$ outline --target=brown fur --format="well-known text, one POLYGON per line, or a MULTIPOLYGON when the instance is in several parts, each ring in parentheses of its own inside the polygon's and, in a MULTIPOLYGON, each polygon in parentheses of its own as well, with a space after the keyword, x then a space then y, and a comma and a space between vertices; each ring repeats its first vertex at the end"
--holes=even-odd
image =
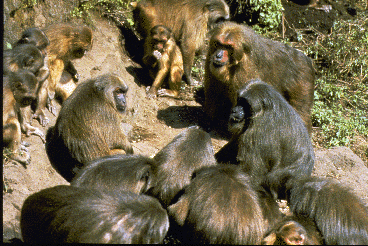
POLYGON ((128 88, 124 81, 115 75, 107 74, 79 84, 70 97, 64 102, 60 112, 55 126, 49 129, 46 136, 46 150, 51 163, 64 178, 69 181, 74 177, 77 169, 81 168, 88 162, 100 157, 117 153, 114 149, 118 149, 132 155, 133 150, 131 145, 121 128, 122 115, 125 111, 126 107, 126 93, 128 88))
POLYGON ((69 243, 102 244, 155 244, 162 243, 169 226, 169 222, 167 213, 155 198, 140 194, 140 195, 129 192, 114 192, 62 185, 45 189, 33 194, 26 199, 23 205, 21 213, 20 224, 23 240, 27 243, 37 245, 48 245, 69 243))
POLYGON ((147 94, 147 98, 154 98, 158 95, 161 96, 178 97, 181 85, 181 81, 183 73, 183 62, 181 53, 169 29, 161 25, 159 25, 152 28, 148 37, 146 38, 144 46, 144 53, 143 62, 148 68, 151 77, 154 81, 147 94), (170 89, 159 89, 168 75, 168 84, 170 89))
POLYGON ((313 68, 311 59, 299 51, 284 44, 264 38, 255 33, 249 26, 228 22, 220 25, 213 30, 211 34, 210 46, 206 62, 205 70, 204 93, 205 98, 204 109, 214 127, 217 127, 222 130, 226 129, 231 107, 235 106, 237 98, 237 91, 251 79, 260 79, 265 82, 271 84, 277 91, 281 93, 290 104, 300 115, 310 134, 312 129, 311 120, 311 111, 313 104, 314 83, 315 73, 313 68))
POLYGON ((305 215, 314 221, 318 229, 321 233, 324 239, 324 244, 331 245, 368 245, 368 209, 359 198, 352 192, 350 188, 343 185, 332 179, 313 177, 299 180, 295 182, 290 192, 290 196, 288 200, 291 211, 295 214, 305 215))
MULTIPOLYGON (((27 136, 34 135, 38 135, 45 143, 45 137, 43 132, 38 128, 32 126, 32 111, 31 107, 36 108, 39 102, 42 98, 45 92, 44 87, 45 81, 49 75, 49 71, 47 61, 47 53, 46 49, 50 42, 46 35, 43 31, 36 27, 26 29, 22 34, 20 39, 14 44, 14 47, 26 44, 31 44, 35 46, 42 53, 44 61, 43 60, 43 65, 35 74, 39 83, 37 91, 37 100, 33 104, 26 107, 20 109, 22 114, 23 122, 21 126, 22 131, 26 133, 27 136)), ((46 126, 49 120, 44 114, 39 117, 41 125, 46 126)))
POLYGON ((18 70, 18 72, 10 73, 3 78, 3 143, 11 150, 10 158, 19 162, 24 165, 29 164, 30 160, 30 156, 27 151, 21 140, 21 125, 23 121, 22 115, 20 111, 20 108, 28 106, 36 99, 36 91, 38 84, 37 78, 29 70, 18 70))
POLYGON ((261 208, 258 201, 258 197, 251 184, 250 180, 246 174, 242 173, 238 167, 234 165, 222 165, 200 169, 196 174, 191 182, 185 189, 185 193, 180 197, 179 201, 168 208, 169 213, 181 228, 177 230, 182 238, 183 243, 234 244, 260 244, 263 235, 265 231, 265 226, 261 208))
POLYGON ((172 30, 173 35, 180 48, 183 58, 184 74, 184 78, 188 84, 193 84, 191 76, 191 70, 196 51, 203 45, 207 32, 218 22, 224 20, 229 19, 229 9, 224 0, 180 0, 176 1, 166 0, 142 0, 137 3, 135 2, 131 4, 134 8, 133 13, 133 17, 138 33, 144 38, 148 37, 151 29, 157 25, 163 25, 172 30))
MULTIPOLYGON (((50 72, 49 78, 45 84, 45 88, 42 99, 39 102, 35 113, 36 117, 43 117, 43 113, 41 111, 47 106, 52 113, 56 116, 56 110, 51 101, 55 96, 59 96, 62 102, 72 93, 76 86, 63 86, 60 82, 63 71, 66 70, 71 74, 74 80, 77 80, 78 75, 76 70, 71 62, 73 60, 82 58, 84 54, 92 48, 92 42, 93 36, 92 31, 90 28, 83 26, 74 26, 70 24, 62 23, 60 24, 55 24, 48 27, 44 30, 50 41, 50 45, 47 47, 48 61, 48 65, 50 72)), ((72 80, 68 83, 74 83, 72 80)))
POLYGON ((105 156, 88 163, 86 167, 75 177, 71 183, 71 185, 81 187, 86 187, 103 190, 112 191, 128 191, 139 194, 146 192, 151 188, 153 181, 152 167, 155 163, 153 159, 140 155, 115 155, 111 156, 105 156))
POLYGON ((158 198, 165 207, 170 205, 175 196, 187 185, 189 184, 192 174, 198 169, 207 166, 217 165, 214 156, 214 150, 212 144, 210 135, 204 131, 195 127, 190 127, 179 134, 161 150, 155 155, 154 159, 156 164, 153 168, 153 172, 155 176, 155 184, 150 194, 158 198))
POLYGON ((314 222, 310 218, 302 216, 287 216, 279 220, 269 232, 267 232, 265 237, 262 242, 263 245, 319 245, 323 244, 323 239, 316 226, 314 222))

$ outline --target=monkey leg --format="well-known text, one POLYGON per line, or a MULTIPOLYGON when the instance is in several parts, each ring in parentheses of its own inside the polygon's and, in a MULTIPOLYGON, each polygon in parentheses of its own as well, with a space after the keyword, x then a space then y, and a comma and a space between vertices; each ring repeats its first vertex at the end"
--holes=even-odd
POLYGON ((46 80, 41 87, 38 93, 37 98, 37 103, 35 111, 35 113, 33 114, 33 118, 36 118, 43 127, 47 126, 48 125, 50 121, 46 116, 43 110, 46 108, 48 97, 47 89, 48 83, 48 81, 46 80))
POLYGON ((9 142, 8 147, 11 151, 9 158, 13 160, 17 161, 23 165, 28 165, 30 162, 31 157, 27 150, 25 146, 22 146, 21 141, 21 127, 19 121, 14 117, 10 118, 9 118, 5 125, 3 129, 3 138, 4 142, 9 142))
POLYGON ((162 84, 169 71, 168 67, 166 65, 165 67, 159 70, 153 83, 149 90, 148 89, 147 96, 149 98, 155 98, 157 95, 158 87, 159 89, 162 84))
POLYGON ((157 91, 158 96, 165 96, 177 98, 179 96, 182 78, 183 73, 183 69, 179 66, 172 66, 170 73, 169 84, 169 88, 171 89, 161 89, 157 91))
POLYGON ((195 85, 195 81, 193 79, 191 75, 191 71, 195 55, 195 48, 193 47, 186 47, 189 45, 184 45, 184 47, 181 47, 182 56, 183 58, 184 74, 183 78, 187 84, 191 86, 195 85))
POLYGON ((77 86, 74 81, 73 77, 72 76, 69 72, 65 71, 64 71, 59 82, 56 87, 55 91, 57 95, 61 98, 62 102, 63 102, 70 96, 77 86))
POLYGON ((28 138, 31 135, 36 135, 40 137, 44 144, 46 142, 44 133, 38 128, 34 127, 31 125, 32 117, 31 106, 26 106, 28 107, 20 108, 20 114, 19 119, 21 127, 22 132, 24 132, 28 138))

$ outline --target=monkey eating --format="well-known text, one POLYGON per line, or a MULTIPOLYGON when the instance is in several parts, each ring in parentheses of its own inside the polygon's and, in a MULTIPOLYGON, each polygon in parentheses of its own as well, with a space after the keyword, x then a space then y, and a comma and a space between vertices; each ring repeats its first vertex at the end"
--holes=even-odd
POLYGON ((158 25, 151 29, 149 36, 145 39, 143 63, 148 67, 150 76, 154 81, 147 93, 147 98, 153 98, 158 95, 161 96, 178 97, 180 89, 183 72, 183 64, 181 52, 174 39, 170 30, 164 26, 158 25), (167 78, 169 89, 159 89, 162 85, 166 78, 167 78))
POLYGON ((148 37, 151 29, 157 25, 163 25, 171 30, 175 40, 178 44, 183 58, 183 62, 184 74, 183 79, 190 85, 194 85, 194 81, 191 75, 191 71, 196 51, 198 51, 203 45, 208 31, 212 29, 216 24, 229 19, 229 8, 224 0, 179 0, 175 1, 167 0, 142 0, 138 2, 132 2, 133 10, 133 18, 137 32, 144 38, 148 37))

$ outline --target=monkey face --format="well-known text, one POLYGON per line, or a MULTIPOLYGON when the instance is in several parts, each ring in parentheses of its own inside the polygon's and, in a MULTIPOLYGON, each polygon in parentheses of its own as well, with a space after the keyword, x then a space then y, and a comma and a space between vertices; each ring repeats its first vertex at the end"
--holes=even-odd
POLYGON ((150 33, 152 40, 153 49, 158 51, 163 52, 164 46, 168 40, 170 37, 171 39, 171 30, 162 25, 158 25, 152 28, 150 33))
POLYGON ((113 92, 113 94, 117 110, 122 113, 124 113, 126 109, 127 105, 126 98, 126 94, 127 90, 123 89, 125 88, 117 87, 113 92))
POLYGON ((79 59, 83 57, 87 51, 87 50, 81 47, 79 47, 75 48, 72 52, 72 55, 73 59, 79 59))

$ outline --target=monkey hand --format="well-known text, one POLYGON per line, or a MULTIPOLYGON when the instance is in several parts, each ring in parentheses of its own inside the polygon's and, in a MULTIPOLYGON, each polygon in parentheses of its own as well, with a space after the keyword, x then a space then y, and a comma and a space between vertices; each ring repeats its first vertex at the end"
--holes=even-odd
POLYGON ((158 50, 156 50, 153 52, 153 56, 158 60, 160 60, 162 57, 161 51, 160 53, 158 50))

